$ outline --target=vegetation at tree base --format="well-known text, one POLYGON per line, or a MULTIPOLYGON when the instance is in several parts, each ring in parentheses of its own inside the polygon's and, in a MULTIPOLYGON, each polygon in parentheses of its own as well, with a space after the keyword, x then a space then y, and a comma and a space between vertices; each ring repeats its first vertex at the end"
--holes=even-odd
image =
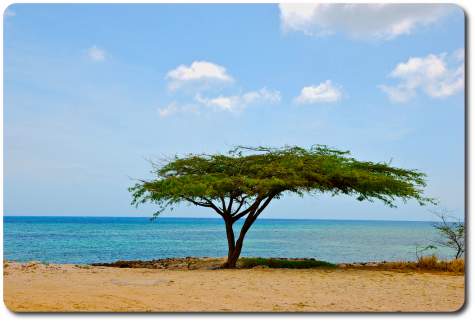
POLYGON ((422 205, 433 200, 422 195, 425 184, 425 175, 418 171, 392 167, 387 163, 379 163, 359 161, 351 157, 348 151, 341 151, 321 145, 316 145, 308 149, 294 146, 279 148, 257 147, 259 148, 238 147, 226 154, 191 154, 184 157, 175 157, 160 164, 152 163, 154 178, 150 180, 142 180, 129 189, 133 196, 132 204, 137 205, 149 202, 155 203, 159 208, 154 216, 183 202, 212 209, 224 219, 228 243, 228 259, 224 267, 234 268, 241 252, 245 235, 253 223, 273 199, 279 199, 286 193, 294 193, 298 195, 325 193, 350 195, 361 201, 365 200, 370 201, 379 200, 394 208, 397 197, 404 201, 414 199, 422 205), (233 224, 242 218, 244 222, 237 238, 233 229, 233 224))
MULTIPOLYGON (((430 271, 460 273, 464 273, 464 258, 444 260, 438 258, 434 255, 418 257, 416 261, 376 262, 367 262, 345 263, 334 264, 324 261, 320 261, 313 258, 240 258, 237 262, 236 268, 247 269, 258 267, 281 268, 290 269, 334 269, 332 268, 347 269, 382 270, 425 271, 430 271)), ((184 258, 166 258, 151 260, 133 260, 125 261, 123 260, 110 263, 92 263, 89 265, 76 265, 77 267, 86 269, 97 266, 124 268, 170 269, 171 270, 213 270, 222 267, 224 258, 198 257, 186 257, 184 258)))
POLYGON ((264 258, 240 258, 237 265, 241 268, 252 268, 258 266, 266 266, 272 268, 289 268, 293 269, 316 268, 335 268, 336 265, 328 262, 311 259, 286 259, 264 258))
POLYGON ((448 216, 447 211, 432 211, 441 221, 434 224, 433 223, 433 227, 437 229, 442 238, 437 241, 439 245, 451 248, 455 251, 455 258, 457 259, 461 258, 465 251, 465 227, 464 223, 452 216, 448 216), (449 221, 450 218, 457 220, 455 221, 449 221))

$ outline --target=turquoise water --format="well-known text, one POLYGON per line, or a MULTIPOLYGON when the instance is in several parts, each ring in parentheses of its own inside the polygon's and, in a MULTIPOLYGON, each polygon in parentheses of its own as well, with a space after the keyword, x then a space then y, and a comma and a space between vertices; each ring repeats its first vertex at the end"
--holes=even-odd
MULTIPOLYGON (((226 255, 227 245, 224 224, 221 219, 161 218, 151 222, 149 218, 99 217, 20 217, 4 216, 4 258, 8 260, 25 261, 37 260, 52 263, 87 263, 139 259, 144 260, 158 258, 196 256, 221 257, 226 255)), ((432 243, 438 237, 430 222, 378 221, 309 220, 258 219, 247 234, 242 255, 247 256, 278 257, 311 257, 332 262, 378 261, 387 260, 414 260, 416 246, 432 243)), ((438 249, 436 253, 442 257, 451 256, 451 252, 446 249, 438 249)))

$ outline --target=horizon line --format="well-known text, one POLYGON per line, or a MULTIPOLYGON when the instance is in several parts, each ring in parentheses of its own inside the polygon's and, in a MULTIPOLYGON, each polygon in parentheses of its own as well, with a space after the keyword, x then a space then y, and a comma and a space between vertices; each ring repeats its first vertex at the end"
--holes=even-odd
MULTIPOLYGON (((310 220, 319 221, 317 220, 326 221, 330 220, 335 221, 377 221, 400 222, 436 222, 437 220, 397 219, 366 219, 332 218, 284 218, 266 217, 264 218, 260 218, 260 220, 291 220, 312 221, 310 220)), ((134 218, 140 218, 153 219, 153 216, 111 216, 89 215, 5 215, 4 213, 3 217, 47 217, 70 218, 134 218)), ((157 219, 198 219, 213 219, 218 220, 222 218, 208 217, 188 217, 166 216, 159 216, 154 218, 157 219)))

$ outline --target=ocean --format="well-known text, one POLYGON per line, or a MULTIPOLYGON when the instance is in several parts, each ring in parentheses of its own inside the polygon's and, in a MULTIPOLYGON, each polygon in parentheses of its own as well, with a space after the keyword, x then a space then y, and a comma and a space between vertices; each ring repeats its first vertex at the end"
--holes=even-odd
MULTIPOLYGON (((163 217, 153 221, 144 217, 44 217, 4 216, 4 259, 24 262, 33 260, 50 263, 73 263, 80 264, 98 262, 110 262, 120 260, 146 260, 162 258, 194 256, 223 257, 227 254, 227 244, 224 223, 220 218, 207 219, 201 218, 177 218, 163 217)), ((431 222, 403 221, 306 220, 258 219, 247 234, 241 256, 254 257, 310 257, 335 263, 369 261, 416 260, 416 246, 422 247, 432 243, 439 238, 431 222)), ((426 254, 435 253, 442 258, 447 258, 453 255, 449 249, 439 248, 426 254)))

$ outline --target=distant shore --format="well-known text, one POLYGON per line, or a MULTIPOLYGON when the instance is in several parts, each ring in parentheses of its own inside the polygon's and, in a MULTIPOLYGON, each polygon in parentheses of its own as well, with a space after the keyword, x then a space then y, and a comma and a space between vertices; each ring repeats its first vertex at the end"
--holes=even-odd
POLYGON ((210 259, 196 261, 195 266, 176 259, 170 259, 166 269, 134 268, 124 268, 86 265, 4 262, 4 301, 9 309, 18 312, 105 312, 124 311, 145 312, 228 311, 245 312, 256 311, 260 312, 297 311, 320 312, 391 311, 420 312, 451 312, 460 309, 464 302, 464 274, 379 268, 374 265, 342 266, 334 268, 294 269, 268 268, 262 265, 249 269, 236 269, 226 270, 213 268, 223 259, 210 259))

